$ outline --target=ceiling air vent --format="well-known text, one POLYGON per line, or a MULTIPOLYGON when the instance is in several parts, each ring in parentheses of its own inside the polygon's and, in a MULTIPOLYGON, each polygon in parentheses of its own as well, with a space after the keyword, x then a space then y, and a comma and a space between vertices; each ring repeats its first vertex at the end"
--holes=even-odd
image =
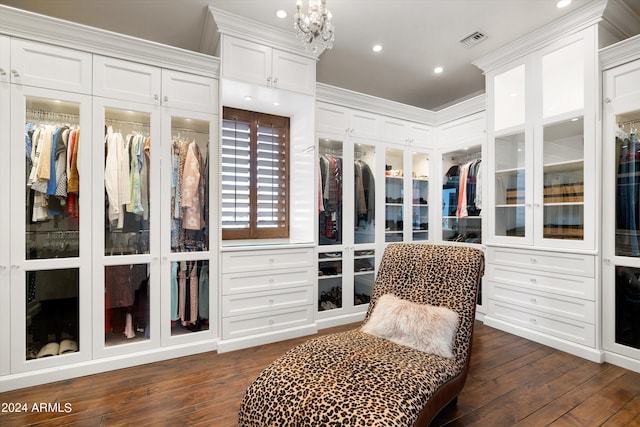
POLYGON ((484 34, 478 31, 477 31, 459 41, 461 42, 460 43, 469 48, 479 43, 487 38, 488 37, 484 34))

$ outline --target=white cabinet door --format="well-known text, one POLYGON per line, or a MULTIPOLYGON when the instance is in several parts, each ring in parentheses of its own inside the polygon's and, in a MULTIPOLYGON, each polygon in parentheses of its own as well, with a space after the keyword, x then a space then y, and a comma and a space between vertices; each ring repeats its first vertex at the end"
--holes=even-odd
MULTIPOLYGON (((10 373, 10 322, 11 318, 10 289, 10 253, 11 245, 5 243, 0 246, 0 376, 10 373)), ((9 37, 0 36, 0 152, 10 153, 10 96, 9 71, 9 37)), ((0 212, 0 242, 10 242, 10 227, 11 212, 3 208, 0 212)), ((0 181, 6 183, 10 182, 10 161, 9 156, 1 156, 0 161, 0 181)))
POLYGON ((163 69, 162 72, 162 106, 167 107, 195 111, 199 111, 214 114, 218 114, 218 80, 212 78, 163 69))
POLYGON ((408 123, 408 137, 411 145, 424 148, 429 148, 433 146, 435 137, 434 132, 432 128, 428 126, 415 123, 408 123))
POLYGON ((11 141, 17 142, 6 165, 11 177, 4 182, 8 184, 8 204, 11 250, 10 256, 11 372, 16 373, 55 368, 91 359, 91 279, 91 235, 92 207, 90 201, 90 160, 92 152, 90 128, 91 120, 91 100, 88 95, 21 85, 11 85, 11 114, 2 116, 4 121, 11 117, 11 141), (87 174, 80 174, 73 164, 87 167, 87 174), (81 137, 80 129, 87 129, 87 133, 81 137), (70 168, 67 161, 68 154, 72 160, 70 168), (82 212, 76 209, 82 202, 82 212))
POLYGON ((224 78, 242 81, 262 86, 287 90, 312 96, 315 92, 316 63, 313 59, 253 42, 223 35, 222 42, 222 74, 224 78))
POLYGON ((381 125, 382 129, 382 137, 385 142, 399 144, 408 144, 409 142, 408 129, 407 122, 400 120, 387 117, 383 117, 381 125))
POLYGON ((11 39, 11 79, 13 83, 65 91, 89 94, 91 93, 91 61, 92 55, 88 53, 40 43, 16 39, 11 39))
POLYGON ((93 62, 93 95, 115 99, 133 101, 141 103, 159 105, 161 89, 161 68, 95 55, 93 62))
POLYGON ((11 65, 10 56, 10 38, 6 36, 0 36, 0 85, 7 85, 10 81, 10 70, 11 72, 10 63, 11 65))
POLYGON ((256 43, 223 35, 221 40, 222 46, 222 76, 234 80, 238 80, 263 86, 270 86, 272 74, 272 48, 256 43))
MULTIPOLYGON (((217 256, 218 228, 210 225, 217 223, 217 197, 218 179, 217 168, 207 168, 207 162, 216 161, 218 116, 210 113, 162 107, 162 140, 160 144, 152 144, 152 148, 160 147, 152 153, 161 156, 160 164, 172 166, 160 172, 161 192, 161 210, 152 214, 160 217, 161 225, 160 285, 161 301, 161 340, 163 346, 191 343, 214 339, 217 335, 217 320, 219 316, 217 285, 218 281, 217 256), (188 191, 200 195, 197 199, 179 200, 188 191), (184 165, 180 170, 180 153, 186 153, 184 165)), ((191 99, 185 98, 186 104, 191 99)))
POLYGON ((160 259, 161 243, 160 235, 162 211, 160 185, 160 161, 162 149, 160 133, 160 107, 136 102, 98 97, 93 97, 93 140, 99 142, 100 150, 94 151, 92 161, 92 201, 95 212, 93 220, 93 357, 97 358, 129 354, 160 347, 160 259), (121 173, 123 167, 127 171, 129 153, 138 154, 130 157, 135 160, 132 174, 121 173), (101 143, 105 138, 105 126, 107 130, 107 143, 101 143))
POLYGON ((349 122, 349 109, 341 106, 320 102, 316 102, 316 131, 325 134, 337 135, 344 138, 348 132, 349 122))
POLYGON ((276 49, 273 49, 272 66, 272 86, 279 89, 284 89, 313 96, 315 92, 316 68, 316 64, 314 60, 309 58, 276 49))

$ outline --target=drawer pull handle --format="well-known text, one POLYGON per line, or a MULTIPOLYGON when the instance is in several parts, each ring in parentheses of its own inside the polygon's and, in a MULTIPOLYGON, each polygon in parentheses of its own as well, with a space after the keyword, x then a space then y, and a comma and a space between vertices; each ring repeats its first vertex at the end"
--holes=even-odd
POLYGON ((533 283, 537 283, 537 279, 533 278, 530 278, 530 282, 533 283))

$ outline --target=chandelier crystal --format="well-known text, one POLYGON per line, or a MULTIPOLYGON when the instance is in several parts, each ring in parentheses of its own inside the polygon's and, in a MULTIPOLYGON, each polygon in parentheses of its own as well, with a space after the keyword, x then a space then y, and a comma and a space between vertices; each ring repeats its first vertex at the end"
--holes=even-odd
POLYGON ((307 49, 316 53, 321 49, 332 49, 334 40, 334 28, 331 22, 332 17, 331 13, 326 7, 326 0, 309 0, 308 14, 306 15, 301 11, 302 7, 302 0, 297 0, 296 6, 297 12, 294 17, 294 29, 298 38, 306 45, 307 49))

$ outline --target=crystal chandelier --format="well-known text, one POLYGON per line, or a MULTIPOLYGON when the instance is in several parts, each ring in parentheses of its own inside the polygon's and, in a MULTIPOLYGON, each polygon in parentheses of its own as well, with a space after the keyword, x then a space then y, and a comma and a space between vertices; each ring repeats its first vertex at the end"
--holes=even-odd
POLYGON ((294 17, 294 29, 298 38, 302 40, 306 47, 316 53, 318 52, 319 48, 326 49, 332 49, 334 40, 334 28, 331 22, 332 17, 331 13, 326 7, 326 0, 309 0, 308 15, 302 14, 302 0, 296 0, 297 12, 294 17))

